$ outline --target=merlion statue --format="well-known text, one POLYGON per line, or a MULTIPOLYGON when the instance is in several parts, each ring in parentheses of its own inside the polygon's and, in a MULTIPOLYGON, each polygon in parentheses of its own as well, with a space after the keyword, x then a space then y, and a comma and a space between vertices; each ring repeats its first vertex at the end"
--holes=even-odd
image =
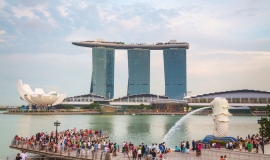
POLYGON ((231 114, 228 111, 228 106, 229 108, 228 102, 225 98, 217 97, 211 102, 212 112, 212 117, 214 121, 214 128, 213 135, 216 137, 226 137, 228 132, 228 124, 229 120, 228 116, 231 114))

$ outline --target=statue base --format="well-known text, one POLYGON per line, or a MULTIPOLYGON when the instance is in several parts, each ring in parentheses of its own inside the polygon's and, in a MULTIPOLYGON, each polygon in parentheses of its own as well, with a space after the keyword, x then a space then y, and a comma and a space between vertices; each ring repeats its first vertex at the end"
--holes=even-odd
POLYGON ((204 143, 210 143, 211 140, 216 140, 226 142, 228 141, 233 142, 238 142, 238 140, 234 137, 228 137, 230 136, 222 137, 216 137, 212 135, 208 135, 201 141, 204 143))

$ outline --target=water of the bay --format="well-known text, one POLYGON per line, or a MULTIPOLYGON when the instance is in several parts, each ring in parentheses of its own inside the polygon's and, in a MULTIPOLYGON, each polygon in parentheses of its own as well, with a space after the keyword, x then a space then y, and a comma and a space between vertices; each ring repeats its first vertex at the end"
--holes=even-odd
MULTIPOLYGON (((158 115, 151 115, 147 116, 139 115, 131 116, 133 115, 9 115, 0 113, 0 139, 1 137, 0 146, 0 159, 14 158, 18 151, 9 148, 11 141, 16 134, 23 137, 34 135, 38 132, 47 132, 56 131, 53 123, 57 120, 61 122, 61 126, 57 130, 73 129, 75 126, 77 129, 94 129, 92 130, 100 129, 104 131, 108 131, 111 141, 121 145, 124 141, 132 142, 137 145, 143 142, 148 145, 161 142, 165 135, 170 129, 182 116, 158 115)), ((180 129, 176 130, 173 137, 170 137, 167 143, 168 147, 174 148, 174 146, 179 145, 180 141, 187 140, 199 140, 204 139, 205 135, 212 134, 213 126, 213 122, 211 116, 196 116, 194 115, 187 118, 180 129)), ((243 116, 231 116, 229 124, 229 136, 239 136, 246 137, 247 134, 257 133, 259 126, 256 121, 261 117, 243 116)))

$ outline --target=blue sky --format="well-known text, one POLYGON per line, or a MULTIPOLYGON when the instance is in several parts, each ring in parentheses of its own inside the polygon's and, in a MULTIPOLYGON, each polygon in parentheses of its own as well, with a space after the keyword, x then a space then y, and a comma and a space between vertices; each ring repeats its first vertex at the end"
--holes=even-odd
MULTIPOLYGON (((16 1, 0 0, 0 105, 17 105, 26 104, 19 97, 16 86, 17 80, 22 79, 24 83, 30 84, 33 89, 37 87, 43 88, 47 92, 54 90, 72 96, 89 93, 92 68, 91 49, 71 45, 71 41, 95 40, 100 37, 108 41, 122 41, 126 43, 147 43, 166 42, 172 39, 177 39, 177 41, 190 43, 190 48, 187 52, 187 74, 188 90, 195 94, 240 89, 250 89, 270 91, 270 9, 269 11, 270 1, 265 0, 223 1, 185 1, 175 0, 123 1, 119 0, 111 1, 104 0, 88 1, 58 1, 48 0, 40 1, 32 0, 16 1)), ((126 96, 128 75, 127 64, 127 51, 118 49, 115 54, 115 97, 126 96)), ((164 95, 164 76, 162 51, 151 51, 151 93, 164 95)))

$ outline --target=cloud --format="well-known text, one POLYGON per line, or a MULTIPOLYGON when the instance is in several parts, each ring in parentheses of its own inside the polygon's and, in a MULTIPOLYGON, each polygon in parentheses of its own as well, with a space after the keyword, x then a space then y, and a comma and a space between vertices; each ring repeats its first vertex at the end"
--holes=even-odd
MULTIPOLYGON (((176 39, 180 42, 190 42, 190 48, 187 52, 188 89, 196 93, 205 93, 213 91, 248 88, 268 90, 270 77, 266 74, 269 70, 270 34, 269 29, 270 25, 269 18, 270 12, 269 7, 270 1, 228 1, 220 3, 209 1, 188 1, 181 3, 176 0, 165 1, 159 0, 150 0, 146 2, 142 0, 130 1, 53 1, 37 1, 33 0, 17 1, 0 0, 0 71, 2 83, 16 83, 17 78, 21 77, 31 84, 35 84, 42 79, 41 86, 62 86, 58 89, 70 96, 89 92, 91 73, 91 49, 72 45, 72 41, 95 40, 101 37, 108 41, 122 41, 126 43, 146 43, 167 42, 171 39, 176 39), (24 76, 21 69, 29 71, 24 76)), ((164 76, 162 51, 151 51, 151 93, 164 94, 164 76)), ((127 79, 127 58, 126 51, 116 50, 116 63, 115 84, 116 88, 115 97, 126 95, 127 79)), ((14 99, 15 92, 8 95, 10 99, 14 99)), ((15 103, 20 104, 20 99, 15 103)))
POLYGON ((67 9, 63 6, 59 6, 58 8, 62 16, 66 16, 64 17, 68 16, 67 9))
POLYGON ((25 16, 30 18, 34 18, 35 16, 35 15, 31 10, 30 8, 25 8, 19 7, 21 8, 13 7, 12 10, 13 12, 15 17, 20 18, 25 16))

